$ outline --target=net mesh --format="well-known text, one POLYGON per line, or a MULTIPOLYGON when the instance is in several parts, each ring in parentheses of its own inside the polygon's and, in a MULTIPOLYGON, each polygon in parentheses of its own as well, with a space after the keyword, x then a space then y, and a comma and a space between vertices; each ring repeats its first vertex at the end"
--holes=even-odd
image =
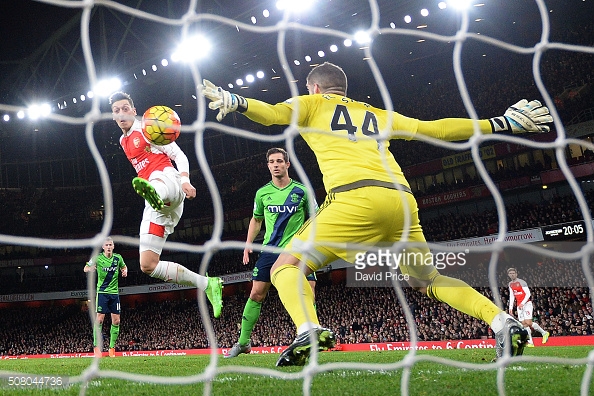
MULTIPOLYGON (((565 152, 570 143, 594 151, 594 145, 582 140, 568 138, 554 102, 543 82, 541 71, 543 53, 552 50, 562 50, 569 54, 580 53, 594 54, 593 47, 550 41, 549 11, 544 1, 535 1, 541 24, 540 41, 528 46, 519 46, 491 37, 474 33, 468 28, 471 21, 467 11, 460 11, 459 25, 454 35, 441 35, 417 29, 385 28, 380 24, 382 9, 378 2, 370 0, 357 6, 370 12, 370 23, 364 28, 371 38, 364 51, 369 70, 387 110, 394 110, 393 93, 389 91, 373 51, 375 41, 388 37, 409 37, 440 42, 446 47, 453 45, 451 64, 464 109, 471 118, 479 119, 467 86, 462 61, 465 46, 481 43, 507 53, 528 56, 532 58, 532 75, 535 86, 555 119, 554 128, 558 139, 545 143, 532 141, 521 137, 502 135, 482 135, 478 131, 465 143, 449 143, 426 138, 420 138, 435 146, 461 151, 470 150, 476 168, 494 199, 499 222, 496 242, 477 250, 491 254, 488 269, 488 284, 498 305, 503 306, 499 291, 498 264, 505 247, 511 247, 562 260, 572 260, 580 265, 587 287, 594 292, 594 279, 589 263, 594 249, 591 213, 583 193, 566 160, 565 152), (503 142, 537 148, 554 148, 557 162, 575 197, 585 223, 587 243, 573 253, 553 252, 537 246, 507 241, 508 228, 505 204, 501 194, 481 160, 480 145, 488 142, 503 142)), ((212 393, 212 382, 218 374, 227 373, 251 374, 284 379, 299 379, 303 381, 303 394, 309 394, 315 375, 334 370, 402 370, 401 394, 408 394, 412 366, 421 361, 430 361, 463 369, 482 370, 498 370, 497 382, 498 392, 504 393, 506 358, 494 364, 476 364, 417 354, 415 347, 417 340, 414 318, 402 288, 395 283, 396 294, 404 311, 413 346, 404 359, 390 364, 342 363, 319 364, 314 351, 306 369, 293 373, 261 367, 218 366, 219 356, 212 350, 210 363, 205 370, 192 376, 161 377, 100 369, 96 358, 81 375, 70 379, 72 383, 88 381, 95 378, 115 378, 145 383, 172 384, 205 383, 205 394, 212 393)), ((291 96, 298 96, 299 89, 292 71, 288 33, 296 32, 308 37, 332 37, 340 39, 355 39, 349 27, 320 27, 295 20, 290 12, 285 12, 282 20, 272 26, 262 26, 207 13, 196 13, 198 1, 190 1, 188 10, 181 18, 169 18, 165 15, 147 12, 111 1, 91 0, 82 2, 47 0, 43 2, 58 7, 75 7, 83 10, 80 26, 80 36, 89 86, 95 86, 98 80, 93 54, 92 37, 89 26, 93 11, 101 7, 115 12, 178 29, 184 37, 194 24, 207 22, 220 27, 250 32, 256 36, 275 36, 277 56, 291 96)), ((206 158, 205 131, 216 131, 246 139, 285 145, 290 154, 299 177, 312 192, 312 187, 295 151, 296 120, 281 134, 273 136, 260 134, 214 122, 207 122, 205 100, 196 89, 198 105, 195 122, 183 126, 182 133, 195 133, 195 152, 213 203, 214 222, 211 239, 203 245, 195 246, 183 243, 167 242, 167 249, 204 254, 199 273, 206 274, 211 259, 215 252, 226 249, 244 250, 244 242, 222 240, 224 213, 219 192, 206 158)), ((103 241, 110 232, 114 217, 114 207, 109 174, 95 140, 94 127, 100 122, 111 122, 111 114, 100 112, 102 98, 92 99, 91 109, 81 117, 66 116, 55 113, 48 116, 51 121, 84 127, 87 144, 99 174, 105 206, 103 226, 100 233, 91 238, 57 240, 7 235, 0 235, 0 241, 5 244, 55 248, 93 248, 97 254, 103 241)), ((523 356, 516 361, 585 365, 581 393, 588 394, 594 363, 594 354, 586 359, 572 359, 549 357, 523 356)), ((198 298, 201 315, 210 345, 217 345, 203 292, 198 298)), ((189 64, 194 86, 198 86, 204 77, 198 64, 189 64)), ((114 236, 115 243, 137 246, 138 240, 132 237, 114 236)), ((26 110, 16 106, 0 104, 0 109, 7 111, 26 110)), ((88 286, 90 297, 95 293, 95 280, 90 276, 88 286)), ((451 251, 464 251, 463 247, 451 247, 451 251)), ((432 248, 444 248, 431 244, 432 248)))

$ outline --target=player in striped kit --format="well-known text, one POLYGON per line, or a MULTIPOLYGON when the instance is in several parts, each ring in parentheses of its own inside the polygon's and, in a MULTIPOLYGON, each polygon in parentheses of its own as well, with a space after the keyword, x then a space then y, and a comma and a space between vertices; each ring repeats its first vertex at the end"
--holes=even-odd
POLYGON ((533 314, 533 304, 531 300, 531 294, 526 282, 524 280, 517 277, 517 272, 516 268, 510 268, 506 271, 510 279, 511 279, 508 285, 509 289, 509 306, 508 310, 510 315, 513 315, 514 300, 517 305, 517 313, 518 319, 527 330, 528 332, 528 347, 534 347, 532 336, 532 330, 538 331, 542 336, 542 344, 545 344, 548 340, 550 333, 541 328, 538 324, 532 320, 533 314))
POLYGON ((96 321, 93 330, 93 343, 95 356, 101 357, 101 351, 98 346, 98 340, 102 335, 102 327, 104 320, 106 314, 111 314, 111 320, 109 350, 109 357, 115 357, 115 347, 120 329, 120 310, 119 287, 119 278, 118 274, 120 271, 123 277, 127 277, 128 270, 126 265, 122 256, 114 252, 114 243, 112 237, 107 237, 102 246, 103 252, 86 263, 84 268, 84 272, 88 272, 97 270, 96 321))
POLYGON ((140 121, 136 120, 136 111, 132 98, 125 92, 115 92, 109 97, 113 118, 123 132, 119 142, 138 175, 132 183, 136 192, 146 200, 139 235, 140 267, 143 272, 153 277, 169 282, 196 287, 204 291, 213 307, 214 318, 220 317, 222 306, 222 280, 217 277, 206 277, 198 274, 175 262, 161 261, 160 256, 167 237, 173 232, 183 213, 184 199, 193 199, 196 195, 196 190, 189 181, 189 161, 176 142, 161 146, 155 145, 146 140, 142 132, 140 121), (173 166, 172 161, 176 163, 177 169, 173 166))
MULTIPOLYGON (((252 243, 260 231, 263 221, 266 230, 262 244, 271 247, 284 247, 303 224, 308 212, 308 199, 305 186, 289 177, 288 172, 290 165, 288 153, 283 148, 270 148, 266 154, 267 164, 272 177, 271 181, 258 190, 255 197, 253 215, 248 228, 247 243, 252 243)), ((260 315, 262 304, 271 286, 270 269, 278 257, 279 253, 267 252, 262 251, 253 270, 251 292, 243 312, 239 339, 224 357, 233 358, 242 353, 251 353, 250 337, 260 315)), ((306 277, 313 291, 315 291, 315 272, 306 277)), ((249 255, 253 250, 245 248, 243 258, 244 265, 249 264, 249 255)), ((317 205, 314 201, 314 205, 317 211, 317 205)))

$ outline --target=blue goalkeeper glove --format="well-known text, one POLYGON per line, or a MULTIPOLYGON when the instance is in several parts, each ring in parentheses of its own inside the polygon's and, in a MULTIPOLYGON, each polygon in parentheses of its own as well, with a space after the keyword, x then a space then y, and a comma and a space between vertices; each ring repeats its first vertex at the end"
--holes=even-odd
POLYGON ((502 132, 510 132, 517 134, 529 132, 540 133, 545 133, 550 131, 550 127, 544 124, 554 122, 547 107, 542 105, 537 99, 529 102, 524 98, 518 102, 507 109, 504 116, 496 117, 489 119, 493 133, 502 132))
POLYGON ((199 88, 203 95, 211 101, 209 104, 209 108, 213 110, 219 110, 216 119, 220 122, 227 114, 238 110, 239 107, 247 110, 247 102, 244 97, 231 93, 223 89, 219 86, 216 86, 208 80, 204 79, 202 84, 199 88))

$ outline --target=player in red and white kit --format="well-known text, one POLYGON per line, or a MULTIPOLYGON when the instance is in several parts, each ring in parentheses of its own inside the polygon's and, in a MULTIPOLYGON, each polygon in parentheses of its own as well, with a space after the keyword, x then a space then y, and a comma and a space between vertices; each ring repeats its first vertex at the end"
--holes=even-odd
POLYGON ((205 291, 207 296, 213 307, 214 316, 219 318, 222 307, 222 279, 215 277, 206 277, 198 274, 177 263, 159 260, 166 238, 173 232, 182 215, 185 198, 192 199, 196 196, 196 190, 189 181, 189 162, 185 154, 175 142, 161 146, 155 145, 146 140, 142 132, 140 121, 136 119, 136 111, 132 98, 125 92, 115 92, 109 99, 114 120, 123 132, 119 142, 138 175, 133 181, 134 190, 146 200, 140 230, 140 269, 152 277, 179 284, 193 286, 205 291), (177 169, 173 165, 172 161, 176 163, 177 169))
POLYGON ((517 302, 517 311, 518 319, 527 330, 529 335, 528 344, 529 348, 534 346, 532 338, 531 329, 538 331, 542 336, 542 344, 545 344, 548 340, 550 334, 541 328, 537 323, 532 320, 533 314, 533 305, 531 299, 531 294, 526 282, 523 280, 517 277, 517 270, 514 268, 510 268, 506 271, 511 280, 508 285, 510 294, 509 303, 509 314, 513 315, 514 300, 517 302))

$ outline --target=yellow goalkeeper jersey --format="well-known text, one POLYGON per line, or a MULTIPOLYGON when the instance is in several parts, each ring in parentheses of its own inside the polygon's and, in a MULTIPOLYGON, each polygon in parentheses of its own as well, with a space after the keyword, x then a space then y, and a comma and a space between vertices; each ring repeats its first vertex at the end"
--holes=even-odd
MULTIPOLYGON (((391 125, 386 129, 390 112, 343 96, 334 94, 302 95, 274 105, 246 97, 248 107, 244 113, 249 119, 264 125, 290 125, 292 112, 298 107, 297 123, 300 133, 315 154, 323 177, 326 191, 356 181, 369 179, 400 184, 410 187, 392 153, 388 150, 389 143, 378 144, 376 138, 380 132, 405 131, 414 134, 401 138, 412 139, 417 133, 443 140, 461 140, 469 138, 473 132, 473 124, 471 119, 445 119, 434 121, 422 121, 392 112, 391 125)), ((490 133, 491 128, 488 120, 483 120, 478 122, 481 133, 490 133)))

